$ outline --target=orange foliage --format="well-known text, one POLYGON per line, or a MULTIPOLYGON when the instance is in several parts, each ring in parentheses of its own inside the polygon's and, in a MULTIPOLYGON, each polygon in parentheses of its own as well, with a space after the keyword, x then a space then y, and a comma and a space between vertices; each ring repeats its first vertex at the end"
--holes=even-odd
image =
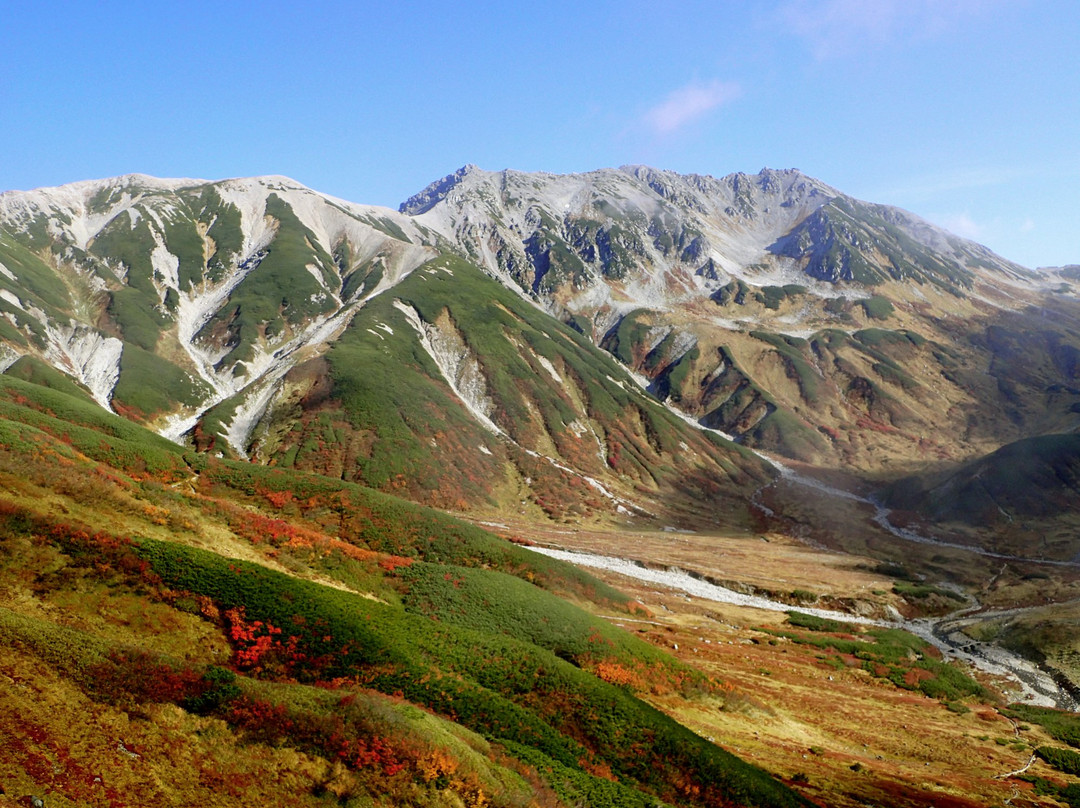
POLYGON ((289 491, 268 491, 263 494, 270 504, 276 508, 280 509, 293 500, 293 494, 289 491))
POLYGON ((430 782, 439 778, 453 775, 458 769, 458 761, 450 756, 443 750, 432 750, 420 756, 417 762, 418 773, 425 782, 430 782))
POLYGON ((911 668, 904 674, 904 681, 905 685, 912 687, 916 686, 923 681, 935 678, 935 674, 931 671, 920 668, 911 668))
POLYGON ((299 637, 293 635, 286 638, 282 637, 282 629, 268 622, 257 621, 247 622, 243 607, 226 610, 225 617, 228 624, 228 637, 234 649, 233 663, 236 668, 258 673, 269 667, 284 668, 283 672, 287 672, 306 659, 306 655, 298 650, 299 637))
POLYGON ((627 687, 639 691, 647 689, 648 684, 641 675, 624 667, 616 662, 603 661, 598 663, 592 668, 592 672, 599 678, 606 682, 627 687))
POLYGON ((594 761, 584 758, 578 760, 578 765, 585 771, 597 777, 615 782, 617 782, 617 779, 610 767, 605 763, 594 761))
POLYGON ((114 398, 111 403, 113 408, 118 415, 130 421, 138 423, 145 423, 147 416, 142 410, 134 406, 125 404, 114 398))
MULTIPOLYGON (((413 563, 411 559, 381 553, 363 548, 313 529, 304 527, 286 519, 271 517, 218 500, 217 505, 224 512, 230 527, 239 536, 245 538, 254 544, 267 543, 275 547, 284 547, 290 549, 313 549, 325 556, 335 551, 354 560, 364 562, 376 562, 387 572, 413 563)), ((296 500, 291 492, 267 491, 262 493, 269 500, 283 504, 287 502, 297 502, 303 507, 314 507, 313 503, 318 504, 317 499, 296 500)))
POLYGON ((414 563, 412 559, 395 555, 384 555, 379 562, 379 566, 386 571, 392 572, 399 567, 407 567, 414 563))

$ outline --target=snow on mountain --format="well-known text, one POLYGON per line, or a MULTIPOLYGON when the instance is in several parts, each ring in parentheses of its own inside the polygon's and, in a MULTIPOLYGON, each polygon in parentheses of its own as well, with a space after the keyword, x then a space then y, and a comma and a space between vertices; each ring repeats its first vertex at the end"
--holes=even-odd
POLYGON ((66 238, 83 250, 105 225, 121 213, 137 207, 147 193, 159 194, 172 192, 205 182, 191 179, 162 179, 140 174, 131 174, 108 179, 81 181, 61 186, 40 188, 29 191, 8 191, 0 194, 0 221, 14 228, 31 223, 43 215, 48 217, 50 234, 55 237, 66 238), (104 208, 94 202, 105 195, 114 203, 104 208))
MULTIPOLYGON (((768 246, 837 192, 796 172, 764 172, 753 179, 739 174, 720 180, 632 166, 573 175, 527 174, 513 171, 487 172, 469 165, 408 200, 399 208, 467 249, 474 244, 488 271, 514 277, 519 284, 530 280, 535 293, 542 285, 544 255, 536 242, 538 234, 562 243, 583 263, 589 287, 594 287, 614 263, 638 263, 624 275, 631 285, 622 296, 631 299, 640 294, 654 304, 664 301, 670 289, 678 297, 693 293, 698 286, 715 287, 754 262, 766 260, 768 246)), ((604 298, 616 303, 618 294, 605 292, 604 298)))
MULTIPOLYGON (((277 176, 216 181, 128 176, 0 195, 0 257, 4 262, 0 303, 12 324, 28 337, 8 346, 17 354, 37 355, 83 382, 103 406, 111 409, 114 392, 125 371, 125 351, 150 350, 167 359, 161 368, 178 386, 190 388, 196 379, 206 389, 155 413, 136 407, 176 439, 212 406, 250 389, 258 402, 297 360, 325 348, 367 298, 386 290, 436 254, 430 246, 437 237, 393 210, 353 204, 323 196, 288 178, 277 176), (259 305, 261 274, 272 275, 266 291, 282 295, 279 322, 270 328, 243 321, 245 310, 259 305), (303 288, 307 297, 291 300, 292 290, 303 288), (368 282, 354 282, 357 272, 368 282)), ((251 414, 237 417, 227 435, 235 442, 246 440, 251 414)))
POLYGON ((97 402, 106 409, 113 411, 110 402, 113 389, 119 377, 119 367, 123 346, 119 339, 105 336, 87 327, 73 323, 63 326, 49 323, 47 327, 49 339, 44 356, 60 369, 68 373, 88 388, 97 402))
POLYGON ((601 346, 646 380, 650 390, 700 423, 721 429, 748 445, 805 460, 875 468, 928 452, 949 456, 995 446, 994 441, 1048 424, 1068 424, 1073 399, 1054 392, 1071 366, 1064 358, 1075 338, 1062 322, 1032 344, 1022 393, 1017 392, 1015 363, 1026 356, 1027 313, 1077 294, 1079 274, 1064 272, 1037 274, 901 209, 857 200, 796 170, 772 170, 714 178, 632 166, 566 175, 483 170, 470 165, 433 183, 398 208, 438 233, 459 252, 601 346), (962 415, 970 407, 1012 412, 1011 419, 972 425, 962 415))
POLYGON ((662 311, 708 298, 734 279, 757 288, 799 283, 822 298, 836 296, 838 282, 849 282, 846 292, 856 298, 867 295, 864 283, 905 276, 954 283, 973 268, 994 269, 1006 282, 1029 284, 1031 274, 976 244, 964 240, 899 209, 861 203, 795 170, 763 170, 756 175, 734 174, 719 179, 633 166, 567 175, 482 170, 470 165, 436 182, 402 204, 400 210, 442 234, 495 276, 516 284, 554 312, 627 312, 641 307, 662 311))
MULTIPOLYGON (((576 329, 646 379, 652 391, 701 421, 756 445, 811 460, 834 454, 875 463, 881 442, 836 442, 855 424, 878 423, 877 434, 930 434, 945 409, 960 413, 972 397, 995 394, 978 370, 1008 367, 987 354, 998 343, 979 334, 988 311, 1021 315, 1048 295, 1075 294, 1080 274, 1067 268, 1037 275, 899 209, 861 202, 793 169, 712 178, 633 166, 567 175, 484 170, 467 165, 408 199, 397 211, 334 199, 281 176, 206 181, 134 175, 0 195, 0 341, 6 366, 23 356, 39 357, 84 383, 97 401, 182 441, 212 413, 216 434, 243 457, 257 440, 254 432, 276 412, 291 369, 326 352, 361 309, 443 251, 457 252, 519 295, 576 329), (945 322, 963 323, 974 335, 960 360, 933 347, 957 339, 945 322), (895 336, 883 347, 864 334, 887 326, 895 336)), ((479 364, 446 362, 464 350, 462 338, 427 322, 416 333, 464 401, 490 421, 479 364)), ((1032 399, 1030 420, 1049 407, 1060 421, 1070 402, 1032 399)), ((1047 336, 1053 362, 1031 364, 1050 376, 1065 353, 1047 336)), ((559 386, 560 370, 539 355, 532 364, 559 386)), ((958 415, 950 430, 964 434, 958 415)))

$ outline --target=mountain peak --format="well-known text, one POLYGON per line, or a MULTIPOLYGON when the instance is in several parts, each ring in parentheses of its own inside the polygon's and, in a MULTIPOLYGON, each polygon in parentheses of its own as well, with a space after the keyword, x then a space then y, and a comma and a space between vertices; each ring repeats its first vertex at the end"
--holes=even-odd
POLYGON ((410 215, 419 215, 426 212, 445 199, 452 189, 456 187, 467 177, 488 173, 473 164, 466 164, 453 173, 431 183, 422 190, 412 196, 399 206, 399 212, 410 215))
MULTIPOLYGON (((0 197, 0 357, 38 356, 85 383, 97 400, 179 436, 201 417, 217 425, 216 440, 242 456, 253 451, 260 420, 277 418, 272 403, 285 376, 304 377, 302 362, 325 356, 331 337, 352 323, 380 346, 413 322, 369 301, 391 289, 399 300, 406 278, 416 297, 415 311, 431 315, 417 334, 428 340, 443 305, 433 291, 494 294, 493 278, 619 358, 694 417, 758 446, 808 460, 829 457, 870 465, 880 444, 837 442, 831 432, 854 425, 868 412, 898 429, 937 434, 940 401, 917 396, 951 374, 950 401, 965 401, 967 380, 924 350, 928 377, 898 376, 857 335, 865 329, 893 329, 897 364, 927 341, 949 341, 939 320, 1041 304, 1043 290, 1073 289, 1080 273, 1064 269, 1049 279, 1032 278, 988 251, 897 209, 858 201, 791 167, 715 177, 634 165, 568 174, 484 169, 468 163, 419 192, 395 211, 336 201, 280 174, 215 181, 165 180, 134 174, 0 197), (41 279, 73 268, 91 294, 79 300, 41 279), (485 270, 483 280, 456 263, 414 272, 441 251, 485 270), (146 380, 168 375, 175 396, 149 396, 146 380), (836 355, 827 360, 799 341, 816 339, 836 355)), ((435 353, 467 344, 463 320, 443 323, 435 353)), ((470 395, 482 376, 450 364, 444 375, 470 395)), ((525 362, 531 369, 568 385, 564 365, 549 371, 540 354, 525 362)), ((586 471, 599 474, 612 467, 599 443, 601 465, 586 471)), ((473 403, 486 419, 491 406, 480 394, 473 403)), ((1072 368, 1071 353, 1049 353, 1072 368)))
POLYGON ((205 183, 205 180, 186 178, 159 178, 139 173, 132 173, 113 177, 78 181, 57 186, 46 186, 24 191, 13 189, 0 193, 0 199, 15 199, 43 201, 48 200, 87 200, 103 190, 118 191, 134 191, 169 192, 183 187, 205 183))

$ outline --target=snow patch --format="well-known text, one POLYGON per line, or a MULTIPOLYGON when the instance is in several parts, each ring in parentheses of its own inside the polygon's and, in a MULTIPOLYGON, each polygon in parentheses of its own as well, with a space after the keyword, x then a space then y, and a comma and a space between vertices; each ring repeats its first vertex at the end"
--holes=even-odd
POLYGON ((22 356, 19 353, 9 346, 5 344, 0 344, 0 373, 4 373, 8 369, 22 356))
POLYGON ((0 289, 0 298, 14 306, 20 309, 25 310, 20 299, 13 293, 6 289, 0 289))
MULTIPOLYGON (((822 618, 856 624, 891 628, 900 627, 931 643, 945 654, 962 660, 982 670, 1011 680, 1025 702, 1075 710, 1075 704, 1069 695, 1058 688, 1054 680, 1030 662, 1000 647, 974 642, 964 634, 958 644, 934 628, 941 626, 948 629, 956 616, 949 616, 935 620, 924 619, 908 621, 898 617, 892 621, 879 620, 841 612, 800 606, 797 611, 822 618)), ((758 596, 743 594, 701 579, 677 568, 656 569, 628 559, 535 546, 529 546, 529 550, 580 566, 606 570, 638 580, 649 582, 705 600, 770 611, 788 612, 792 605, 758 596)))
MULTIPOLYGON (((325 287, 325 281, 320 267, 312 262, 305 265, 305 269, 310 273, 320 286, 325 287)), ((315 298, 314 293, 312 296, 313 302, 315 298)))
POLYGON ((565 426, 579 439, 584 435, 590 432, 590 429, 577 420, 575 420, 565 426))
POLYGON ((224 204, 235 206, 240 212, 243 237, 241 253, 245 260, 267 247, 273 239, 276 232, 276 221, 265 214, 267 191, 265 187, 256 182, 236 181, 223 182, 214 187, 224 204))
POLYGON ((235 410, 232 419, 226 428, 225 437, 232 448, 245 460, 249 459, 247 451, 253 431, 266 412, 280 387, 279 380, 274 379, 257 390, 248 394, 235 410))
POLYGON ((506 434, 490 418, 495 408, 487 393, 486 381, 478 361, 452 326, 442 328, 424 322, 415 308, 395 298, 392 305, 402 312, 417 334, 421 344, 436 364, 453 391, 482 426, 495 434, 502 435, 506 434))
POLYGON ((165 299, 166 291, 171 288, 179 291, 179 258, 168 251, 160 234, 156 229, 153 233, 156 244, 150 255, 154 282, 158 290, 161 301, 165 299))
POLYGON ((45 321, 48 344, 45 353, 46 360, 76 378, 88 388, 96 401, 104 408, 112 412, 111 396, 119 377, 119 366, 124 344, 119 339, 108 337, 86 326, 72 322, 67 326, 56 326, 45 321))
MULTIPOLYGON (((658 569, 647 567, 631 560, 579 552, 573 552, 537 546, 529 546, 532 551, 581 566, 603 569, 644 581, 653 583, 711 601, 771 611, 791 611, 792 605, 757 596, 740 593, 693 576, 678 568, 658 569)), ((797 611, 823 618, 873 626, 895 626, 889 622, 828 610, 800 607, 797 611)))
POLYGON ((564 383, 563 380, 550 360, 542 355, 536 354, 537 359, 541 365, 551 376, 556 383, 561 385, 564 383))

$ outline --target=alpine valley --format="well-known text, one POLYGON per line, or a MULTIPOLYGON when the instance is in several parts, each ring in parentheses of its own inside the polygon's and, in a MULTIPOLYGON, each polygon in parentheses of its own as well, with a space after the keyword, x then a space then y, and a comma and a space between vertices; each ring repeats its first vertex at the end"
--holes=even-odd
POLYGON ((418 192, 396 211, 333 199, 281 176, 207 182, 133 175, 0 196, 0 804, 94 805, 617 806, 1080 805, 1080 672, 1080 267, 1027 269, 899 209, 857 200, 793 169, 711 178, 632 166, 567 176, 465 167, 418 192))

